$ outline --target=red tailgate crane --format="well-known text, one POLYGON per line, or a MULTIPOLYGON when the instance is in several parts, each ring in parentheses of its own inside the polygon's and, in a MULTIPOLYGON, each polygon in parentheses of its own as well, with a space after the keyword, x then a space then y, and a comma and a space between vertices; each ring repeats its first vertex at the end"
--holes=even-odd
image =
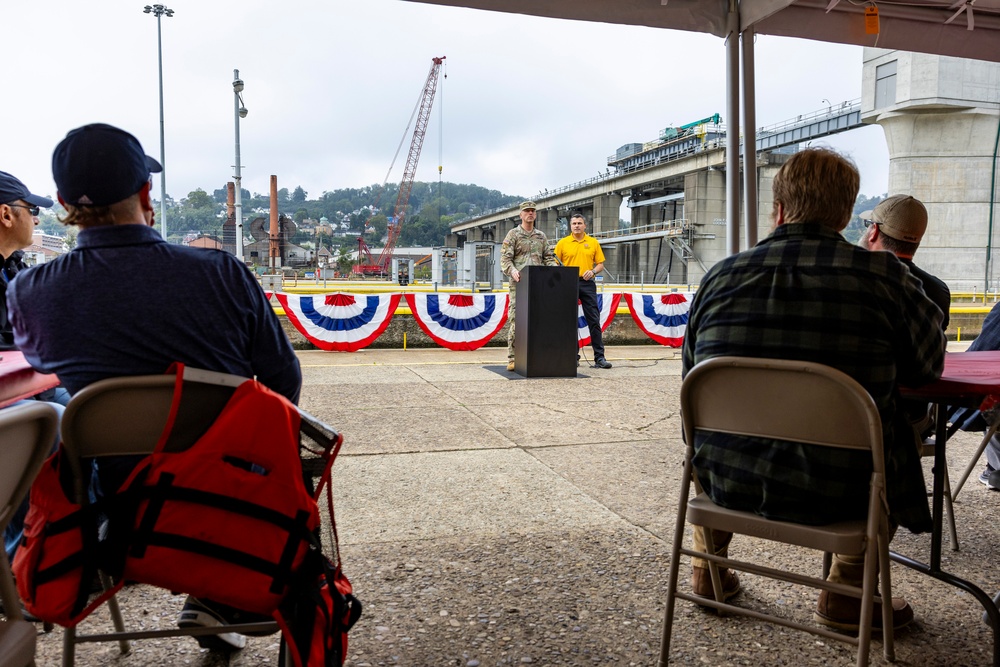
MULTIPOLYGON (((354 272, 366 276, 386 276, 389 272, 393 252, 401 231, 406 209, 411 192, 437 88, 440 70, 446 57, 435 57, 421 93, 416 114, 416 122, 392 218, 388 224, 387 241, 377 260, 373 260, 371 251, 363 237, 364 229, 358 239, 359 251, 358 258, 359 264, 354 267, 354 272)), ((366 220, 365 227, 369 226, 366 220)))

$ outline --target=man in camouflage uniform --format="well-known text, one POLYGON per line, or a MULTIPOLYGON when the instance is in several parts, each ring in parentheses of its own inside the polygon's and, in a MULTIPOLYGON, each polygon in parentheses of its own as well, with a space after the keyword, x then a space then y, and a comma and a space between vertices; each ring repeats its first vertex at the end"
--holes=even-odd
POLYGON ((525 201, 520 206, 521 225, 509 231, 502 242, 500 270, 509 278, 508 335, 508 371, 514 371, 515 299, 515 285, 520 279, 520 272, 525 266, 534 265, 556 266, 558 263, 551 248, 547 246, 547 238, 544 233, 535 228, 536 206, 533 201, 525 201))

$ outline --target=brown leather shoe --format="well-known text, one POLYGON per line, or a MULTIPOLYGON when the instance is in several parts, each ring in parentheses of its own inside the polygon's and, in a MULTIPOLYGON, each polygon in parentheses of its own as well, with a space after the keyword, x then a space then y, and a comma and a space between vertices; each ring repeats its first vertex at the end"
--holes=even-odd
MULTIPOLYGON (((814 616, 814 620, 822 625, 836 629, 853 633, 858 633, 861 607, 861 600, 855 597, 833 593, 826 591, 821 591, 814 616)), ((914 613, 912 607, 902 598, 892 598, 892 616, 894 629, 900 629, 911 623, 914 619, 914 613)), ((883 626, 881 602, 875 601, 872 620, 873 630, 881 630, 883 626)))
MULTIPOLYGON (((697 596, 711 599, 715 598, 710 572, 708 568, 694 567, 693 569, 692 584, 693 594, 697 596)), ((723 601, 729 600, 740 592, 741 586, 739 579, 736 573, 726 568, 720 570, 720 576, 722 581, 723 591, 723 601)))
POLYGON ((513 372, 515 369, 515 363, 512 359, 511 361, 508 361, 506 369, 509 371, 513 372))

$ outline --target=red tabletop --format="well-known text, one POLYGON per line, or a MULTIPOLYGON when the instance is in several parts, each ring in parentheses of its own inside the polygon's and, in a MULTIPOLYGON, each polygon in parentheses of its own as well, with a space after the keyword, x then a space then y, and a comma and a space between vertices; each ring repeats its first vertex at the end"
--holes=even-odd
POLYGON ((907 387, 902 389, 903 396, 926 398, 930 400, 944 401, 950 398, 991 397, 1000 397, 1000 351, 969 351, 946 353, 945 364, 941 378, 924 386, 913 388, 907 387))
POLYGON ((39 373, 32 368, 24 358, 23 353, 19 351, 1 351, 0 356, 0 407, 6 406, 17 401, 37 394, 58 385, 59 381, 56 375, 39 373))

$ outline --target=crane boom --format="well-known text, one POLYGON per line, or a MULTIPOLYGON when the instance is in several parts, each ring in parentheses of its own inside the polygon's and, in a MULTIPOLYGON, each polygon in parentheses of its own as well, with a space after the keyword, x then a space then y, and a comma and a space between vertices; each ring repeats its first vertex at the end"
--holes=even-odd
POLYGON ((388 274, 393 253, 403 225, 407 206, 412 190, 417 168, 437 89, 440 70, 446 57, 433 57, 431 67, 420 96, 413 134, 393 214, 393 218, 389 223, 387 231, 387 241, 377 260, 372 264, 370 251, 362 238, 359 238, 359 262, 363 253, 367 253, 368 264, 360 264, 356 268, 356 272, 366 275, 384 275, 388 274))

